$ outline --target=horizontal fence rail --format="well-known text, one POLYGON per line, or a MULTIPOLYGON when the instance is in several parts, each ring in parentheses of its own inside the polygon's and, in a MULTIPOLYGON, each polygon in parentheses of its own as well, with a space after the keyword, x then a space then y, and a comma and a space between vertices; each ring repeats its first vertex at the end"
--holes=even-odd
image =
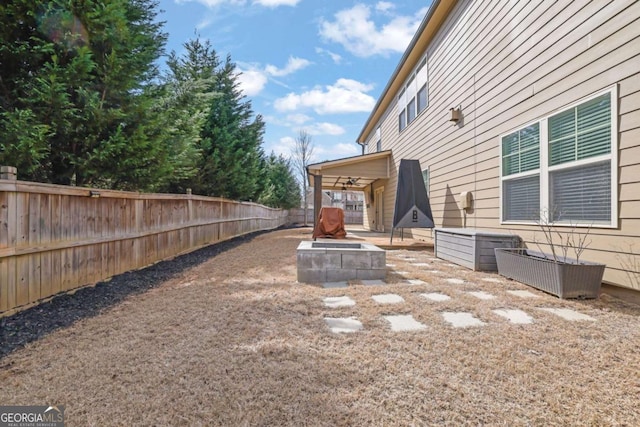
POLYGON ((256 231, 275 229, 287 222, 288 211, 269 208, 258 204, 191 195, 148 194, 72 187, 0 179, 0 318, 36 304, 57 294, 94 284, 116 275, 148 266, 156 262, 198 249, 211 244, 256 231))

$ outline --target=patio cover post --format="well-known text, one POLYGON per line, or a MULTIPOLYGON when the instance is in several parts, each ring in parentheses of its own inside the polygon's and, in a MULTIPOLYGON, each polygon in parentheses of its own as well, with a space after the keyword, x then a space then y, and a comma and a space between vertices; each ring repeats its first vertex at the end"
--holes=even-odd
POLYGON ((314 232, 318 224, 318 221, 320 210, 322 207, 322 175, 314 175, 314 232))

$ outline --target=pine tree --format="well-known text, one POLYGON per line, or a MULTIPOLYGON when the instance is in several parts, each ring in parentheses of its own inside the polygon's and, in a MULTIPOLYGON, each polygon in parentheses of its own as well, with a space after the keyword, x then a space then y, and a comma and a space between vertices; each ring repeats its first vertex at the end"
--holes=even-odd
POLYGON ((263 179, 264 187, 258 200, 262 204, 273 207, 288 209, 300 206, 301 199, 299 187, 289 161, 282 156, 277 156, 273 153, 264 160, 264 177, 263 179))
POLYGON ((34 2, 30 0, 11 0, 0 5, 0 129, 5 133, 0 145, 0 163, 18 166, 20 178, 64 184, 91 185, 116 188, 150 188, 166 171, 166 150, 157 140, 162 125, 151 109, 153 92, 151 83, 157 72, 155 63, 162 51, 167 36, 161 32, 162 23, 156 22, 157 0, 112 0, 105 2, 90 0, 53 0, 45 2, 34 2))
POLYGON ((219 95, 213 98, 205 125, 202 132, 202 162, 200 166, 200 181, 197 189, 198 193, 240 200, 255 200, 260 190, 260 162, 263 154, 261 147, 264 130, 264 122, 259 114, 254 118, 250 100, 246 100, 239 89, 238 74, 229 55, 216 74, 215 90, 219 95))

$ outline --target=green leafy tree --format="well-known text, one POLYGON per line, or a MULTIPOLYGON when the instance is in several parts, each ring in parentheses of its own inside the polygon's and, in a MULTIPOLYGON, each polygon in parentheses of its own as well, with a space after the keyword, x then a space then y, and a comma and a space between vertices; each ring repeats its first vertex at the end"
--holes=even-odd
POLYGON ((300 206, 301 197, 300 190, 289 160, 281 156, 277 156, 273 153, 264 161, 264 176, 263 180, 264 186, 258 201, 263 204, 268 206, 288 209, 300 206))

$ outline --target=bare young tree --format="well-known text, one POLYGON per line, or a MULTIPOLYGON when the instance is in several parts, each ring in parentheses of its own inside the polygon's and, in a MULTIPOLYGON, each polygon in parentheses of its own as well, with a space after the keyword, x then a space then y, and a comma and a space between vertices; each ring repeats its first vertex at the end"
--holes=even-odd
POLYGON ((307 172, 307 168, 313 155, 314 148, 311 135, 306 130, 300 130, 295 140, 295 145, 291 152, 292 163, 296 172, 297 172, 300 180, 303 192, 304 208, 304 223, 306 226, 307 220, 307 216, 308 196, 307 192, 308 188, 307 172))

